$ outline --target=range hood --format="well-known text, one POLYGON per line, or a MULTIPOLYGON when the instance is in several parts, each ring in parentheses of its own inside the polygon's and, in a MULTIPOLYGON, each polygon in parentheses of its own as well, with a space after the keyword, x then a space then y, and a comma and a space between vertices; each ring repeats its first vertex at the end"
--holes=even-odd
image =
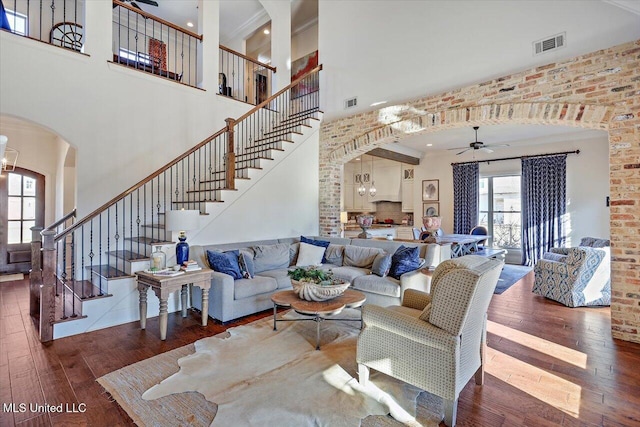
POLYGON ((393 202, 402 202, 401 183, 401 164, 396 162, 389 162, 381 166, 376 165, 376 167, 372 174, 372 179, 375 183, 377 190, 376 196, 368 196, 369 202, 380 202, 384 201, 393 202))

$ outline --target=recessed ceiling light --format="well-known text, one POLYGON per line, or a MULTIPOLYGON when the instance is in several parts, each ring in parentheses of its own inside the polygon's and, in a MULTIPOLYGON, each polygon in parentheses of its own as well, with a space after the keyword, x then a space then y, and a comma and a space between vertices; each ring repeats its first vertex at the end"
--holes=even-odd
POLYGON ((264 29, 263 33, 266 35, 270 34, 270 32, 268 28, 267 28, 265 29, 264 29))
POLYGON ((193 27, 195 25, 191 22, 187 22, 187 26, 189 27, 193 27))
POLYGON ((375 102, 371 104, 369 105, 371 106, 376 106, 381 105, 387 103, 387 101, 377 101, 379 102, 375 102))
POLYGON ((429 143, 425 146, 430 147, 434 146, 432 145, 434 144, 429 143))

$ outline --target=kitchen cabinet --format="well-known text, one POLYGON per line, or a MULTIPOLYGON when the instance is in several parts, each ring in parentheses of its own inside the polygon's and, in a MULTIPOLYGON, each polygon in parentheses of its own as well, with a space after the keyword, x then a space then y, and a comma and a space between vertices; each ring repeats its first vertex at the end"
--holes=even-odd
POLYGON ((414 188, 414 166, 410 165, 402 164, 402 212, 413 212, 414 208, 414 202, 413 198, 414 188))
POLYGON ((414 239, 413 232, 413 227, 405 226, 400 226, 396 228, 397 239, 408 240, 412 240, 414 239))
POLYGON ((348 212, 374 212, 376 208, 374 204, 368 199, 368 193, 370 182, 370 173, 371 167, 364 161, 361 166, 360 162, 351 162, 344 165, 343 180, 343 202, 344 210, 348 212), (365 180, 365 185, 367 192, 363 197, 358 194, 358 189, 361 180, 365 180))

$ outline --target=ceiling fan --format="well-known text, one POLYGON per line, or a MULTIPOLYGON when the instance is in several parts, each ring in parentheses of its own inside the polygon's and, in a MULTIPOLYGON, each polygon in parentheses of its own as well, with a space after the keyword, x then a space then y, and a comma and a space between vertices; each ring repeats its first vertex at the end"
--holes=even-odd
MULTIPOLYGON (((137 2, 150 5, 153 6, 159 6, 157 2, 153 0, 137 0, 137 2)), ((123 2, 129 2, 135 8, 142 10, 139 5, 135 1, 131 0, 120 0, 123 2)), ((113 8, 114 8, 118 5, 114 3, 113 8)))
POLYGON ((462 154, 467 151, 472 150, 483 150, 484 152, 491 153, 493 152, 492 148, 508 147, 510 144, 503 144, 487 145, 482 142, 478 140, 477 132, 480 126, 474 126, 473 128, 475 131, 475 141, 470 143, 469 142, 469 147, 464 147, 450 148, 449 150, 463 150, 455 154, 458 155, 462 154))

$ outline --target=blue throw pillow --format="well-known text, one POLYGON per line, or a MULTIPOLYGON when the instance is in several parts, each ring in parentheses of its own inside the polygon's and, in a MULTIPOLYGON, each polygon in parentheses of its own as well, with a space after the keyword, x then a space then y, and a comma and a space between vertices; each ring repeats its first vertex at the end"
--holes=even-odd
POLYGON ((415 270, 420 267, 419 251, 419 247, 404 247, 402 244, 396 251, 392 257, 391 267, 388 275, 398 280, 402 274, 415 270))
POLYGON ((223 252, 211 251, 207 250, 207 257, 211 268, 215 271, 227 274, 231 276, 235 279, 242 279, 243 277, 238 262, 239 251, 238 250, 223 252))
POLYGON ((390 270, 391 265, 392 261, 392 255, 390 254, 382 253, 377 255, 374 261, 371 269, 372 273, 378 276, 383 277, 387 276, 390 270))
POLYGON ((300 242, 301 242, 325 248, 325 254, 323 254, 322 261, 323 264, 328 262, 327 261, 325 256, 326 254, 326 250, 330 244, 330 242, 321 240, 310 239, 303 236, 300 237, 300 242))

